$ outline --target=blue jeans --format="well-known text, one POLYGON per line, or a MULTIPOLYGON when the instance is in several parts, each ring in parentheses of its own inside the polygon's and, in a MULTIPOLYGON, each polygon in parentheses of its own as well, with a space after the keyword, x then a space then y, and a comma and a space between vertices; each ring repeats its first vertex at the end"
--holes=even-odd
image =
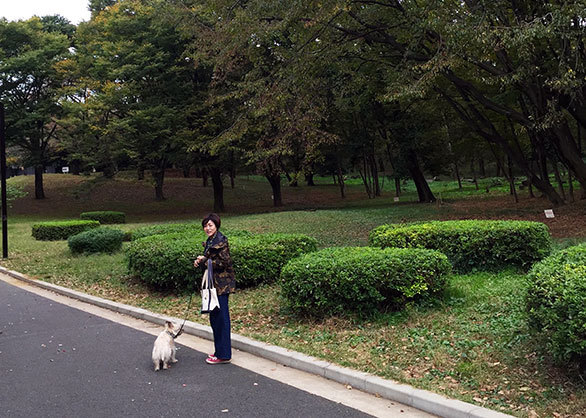
POLYGON ((210 314, 210 324, 213 331, 215 351, 214 355, 220 359, 231 359, 231 355, 230 318, 228 306, 229 293, 218 296, 220 307, 213 310, 210 314))

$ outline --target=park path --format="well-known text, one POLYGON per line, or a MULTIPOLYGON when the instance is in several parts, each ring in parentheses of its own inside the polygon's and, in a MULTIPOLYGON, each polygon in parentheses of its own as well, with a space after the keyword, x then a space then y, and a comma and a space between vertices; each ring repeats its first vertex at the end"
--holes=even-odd
POLYGON ((162 327, 148 322, 132 318, 40 289, 0 274, 0 417, 98 417, 139 416, 146 417, 183 416, 206 417, 358 417, 369 416, 392 417, 426 417, 430 415, 412 408, 359 391, 334 382, 238 351, 234 353, 234 364, 209 366, 204 361, 206 354, 212 347, 212 342, 185 334, 179 337, 178 363, 167 371, 153 372, 150 357, 153 342, 162 327))

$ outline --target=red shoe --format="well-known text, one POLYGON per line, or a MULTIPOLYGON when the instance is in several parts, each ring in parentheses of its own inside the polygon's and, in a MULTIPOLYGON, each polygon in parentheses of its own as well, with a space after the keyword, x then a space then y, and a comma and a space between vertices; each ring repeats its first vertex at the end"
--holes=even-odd
POLYGON ((206 359, 206 363, 211 364, 221 364, 230 363, 231 361, 231 359, 222 359, 218 358, 215 356, 210 356, 206 359))

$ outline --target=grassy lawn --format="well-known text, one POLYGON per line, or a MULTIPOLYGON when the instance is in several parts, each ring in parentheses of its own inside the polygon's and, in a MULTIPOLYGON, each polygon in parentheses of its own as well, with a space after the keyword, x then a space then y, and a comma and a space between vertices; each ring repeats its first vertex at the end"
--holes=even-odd
MULTIPOLYGON (((525 275, 514 271, 453 276, 443 297, 438 301, 410 305, 400 312, 383 312, 368 320, 346 317, 325 318, 318 321, 295 317, 281 307, 278 284, 240 291, 231 297, 231 311, 234 332, 438 393, 519 416, 581 416, 586 408, 586 385, 574 371, 554 366, 547 354, 538 350, 526 327, 523 300, 527 285, 525 275)), ((77 289, 95 295, 178 317, 185 316, 187 295, 154 292, 127 275, 123 252, 111 255, 72 256, 65 241, 39 242, 31 237, 31 225, 35 220, 78 217, 80 211, 106 209, 126 211, 130 223, 120 227, 125 230, 132 230, 149 222, 199 218, 208 211, 211 190, 202 188, 194 179, 171 179, 166 202, 151 202, 152 187, 124 178, 106 184, 98 178, 76 178, 72 176, 55 176, 46 180, 47 200, 38 203, 28 196, 14 202, 9 219, 10 259, 2 261, 2 265, 40 279, 77 289)), ((360 185, 350 185, 348 200, 342 201, 337 194, 337 186, 325 184, 329 179, 321 179, 317 188, 284 188, 286 208, 295 210, 276 212, 267 204, 259 204, 263 213, 253 213, 254 204, 271 189, 260 178, 238 178, 236 190, 227 189, 226 204, 237 203, 223 218, 223 227, 261 232, 300 232, 316 237, 322 247, 365 245, 370 229, 383 223, 430 219, 453 219, 474 217, 541 220, 542 209, 548 202, 526 200, 516 207, 503 189, 487 194, 468 185, 468 196, 453 183, 434 184, 436 192, 441 188, 444 204, 425 205, 394 202, 390 193, 378 199, 365 199, 360 185)), ((549 225, 560 247, 586 240, 584 204, 556 209, 557 219, 549 225)), ((207 324, 207 317, 192 311, 188 319, 207 324)), ((33 180, 14 178, 28 190, 33 180)))

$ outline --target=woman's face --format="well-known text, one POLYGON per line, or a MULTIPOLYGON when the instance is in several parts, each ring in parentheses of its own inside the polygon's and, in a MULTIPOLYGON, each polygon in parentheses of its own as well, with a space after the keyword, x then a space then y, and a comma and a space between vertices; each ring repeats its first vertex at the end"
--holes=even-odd
POLYGON ((214 235, 216 233, 217 229, 215 224, 213 221, 209 220, 204 226, 204 230, 207 236, 210 237, 214 235))

